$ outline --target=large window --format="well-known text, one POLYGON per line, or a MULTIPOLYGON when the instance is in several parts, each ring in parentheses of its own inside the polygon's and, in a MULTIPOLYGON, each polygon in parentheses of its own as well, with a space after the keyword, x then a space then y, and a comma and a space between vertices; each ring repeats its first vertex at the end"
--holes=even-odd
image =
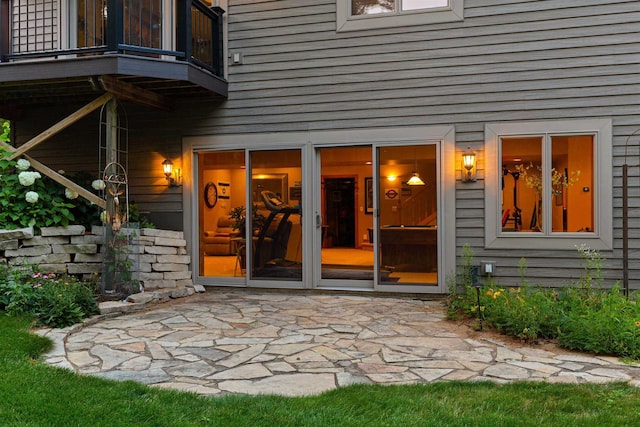
POLYGON ((606 120, 594 121, 545 122, 486 125, 487 168, 486 196, 486 242, 488 247, 522 247, 524 239, 531 239, 531 248, 544 248, 553 249, 570 248, 579 243, 586 243, 593 247, 611 248, 611 122, 606 120))
POLYGON ((443 22, 459 21, 463 19, 464 0, 337 0, 337 31, 348 31, 407 26, 443 22))

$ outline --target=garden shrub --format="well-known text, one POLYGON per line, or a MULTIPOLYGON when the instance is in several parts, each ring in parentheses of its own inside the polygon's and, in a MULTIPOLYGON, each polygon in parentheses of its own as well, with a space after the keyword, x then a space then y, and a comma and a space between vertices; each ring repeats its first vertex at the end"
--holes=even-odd
MULTIPOLYGON (((637 303, 637 294, 629 296, 622 295, 617 285, 610 289, 601 289, 602 283, 601 271, 603 260, 597 252, 581 245, 578 251, 584 265, 584 273, 579 281, 563 288, 555 289, 530 286, 526 278, 526 262, 523 258, 520 263, 521 281, 520 286, 502 287, 489 277, 480 288, 480 320, 504 333, 531 342, 541 338, 557 339, 560 346, 575 350, 640 359, 640 307, 637 303)), ((447 301, 449 319, 461 315, 471 318, 478 317, 477 291, 473 286, 473 255, 467 246, 463 252, 463 272, 457 275, 459 282, 454 285, 450 284, 450 295, 447 301)))
POLYGON ((79 196, 75 192, 65 189, 39 173, 31 170, 31 164, 26 159, 8 160, 6 151, 0 146, 0 175, 2 182, 0 189, 0 228, 11 229, 26 227, 61 226, 69 225, 74 219, 71 209, 75 206, 69 201, 79 196))
POLYGON ((82 282, 73 276, 38 273, 33 267, 11 267, 4 265, 0 265, 0 309, 12 315, 28 314, 34 316, 39 324, 54 327, 65 327, 79 322, 83 319, 99 312, 95 294, 96 286, 90 283, 82 282))
POLYGON ((584 298, 587 302, 568 312, 561 327, 559 328, 558 343, 566 348, 591 352, 601 354, 614 354, 619 356, 640 359, 640 307, 633 299, 629 299, 622 295, 618 286, 608 291, 591 291, 589 298, 584 298))

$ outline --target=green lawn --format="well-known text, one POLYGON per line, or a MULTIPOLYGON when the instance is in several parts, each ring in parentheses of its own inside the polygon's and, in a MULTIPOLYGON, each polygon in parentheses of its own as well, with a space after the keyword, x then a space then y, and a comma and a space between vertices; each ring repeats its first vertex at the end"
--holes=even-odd
POLYGON ((553 385, 542 383, 520 383, 502 386, 486 383, 447 382, 428 385, 394 386, 354 386, 340 389, 318 396, 301 398, 232 396, 208 397, 156 389, 133 383, 113 382, 90 377, 82 377, 67 371, 43 365, 32 359, 49 346, 47 340, 28 333, 29 320, 10 318, 0 313, 0 425, 5 426, 257 426, 560 426, 637 426, 640 422, 640 389, 621 385, 553 385))

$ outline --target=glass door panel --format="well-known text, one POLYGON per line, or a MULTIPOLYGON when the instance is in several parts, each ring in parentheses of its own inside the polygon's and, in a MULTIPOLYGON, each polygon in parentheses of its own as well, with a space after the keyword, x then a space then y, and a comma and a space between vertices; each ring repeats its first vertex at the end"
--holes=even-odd
POLYGON ((317 250, 321 253, 321 278, 325 284, 336 286, 365 286, 372 287, 374 276, 374 257, 372 241, 373 233, 372 146, 318 148, 317 152, 320 157, 320 194, 316 195, 319 199, 319 218, 316 225, 321 238, 316 239, 317 250), (355 280, 367 283, 354 284, 355 280))
POLYGON ((435 144, 425 145, 386 146, 378 148, 379 178, 377 188, 378 214, 378 226, 377 233, 379 269, 379 283, 385 285, 400 284, 438 284, 438 175, 437 148, 435 144))
POLYGON ((198 219, 200 258, 200 275, 214 277, 240 277, 244 275, 246 260, 244 256, 242 245, 243 222, 239 220, 243 214, 246 196, 245 151, 240 149, 231 151, 221 151, 198 154, 198 180, 197 193, 199 210, 198 219))
POLYGON ((302 200, 302 152, 299 148, 288 150, 276 150, 254 151, 250 153, 251 164, 250 203, 252 213, 246 226, 246 235, 245 246, 249 255, 248 260, 251 264, 250 279, 257 280, 302 281, 302 251, 303 237, 301 204, 302 200))

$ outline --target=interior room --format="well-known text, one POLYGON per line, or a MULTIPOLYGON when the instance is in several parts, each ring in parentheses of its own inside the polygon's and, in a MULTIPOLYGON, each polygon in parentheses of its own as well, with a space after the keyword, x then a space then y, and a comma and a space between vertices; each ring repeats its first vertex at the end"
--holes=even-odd
MULTIPOLYGON (((316 151, 320 159, 320 191, 318 203, 321 213, 319 248, 322 280, 372 280, 375 266, 373 241, 379 241, 379 280, 387 284, 404 283, 437 284, 437 178, 435 146, 427 145, 378 148, 379 178, 376 198, 379 208, 379 228, 374 230, 374 186, 373 147, 369 145, 321 148, 316 151), (419 185, 410 184, 409 179, 421 178, 419 185)), ((273 278, 280 280, 301 280, 303 232, 300 211, 302 200, 301 150, 250 151, 251 173, 250 196, 253 206, 249 213, 244 206, 248 189, 244 150, 206 152, 199 154, 199 192, 204 200, 199 216, 201 275, 216 277, 246 277, 247 248, 253 256, 253 265, 249 275, 252 279, 273 278), (247 244, 246 232, 252 233, 251 243, 247 244)))

